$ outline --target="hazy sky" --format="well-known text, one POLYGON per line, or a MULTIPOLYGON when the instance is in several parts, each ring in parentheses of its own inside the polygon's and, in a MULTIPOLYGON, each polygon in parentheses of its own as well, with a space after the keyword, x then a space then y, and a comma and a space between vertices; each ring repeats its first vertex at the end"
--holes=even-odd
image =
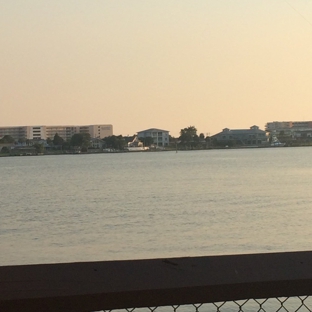
POLYGON ((177 136, 181 128, 193 125, 201 132, 212 135, 226 128, 248 128, 256 123, 262 129, 267 121, 298 120, 312 120, 312 0, 119 0, 0 0, 0 126, 29 125, 45 125, 113 123, 114 134, 132 135, 138 131, 153 127, 169 130, 172 135, 177 136))

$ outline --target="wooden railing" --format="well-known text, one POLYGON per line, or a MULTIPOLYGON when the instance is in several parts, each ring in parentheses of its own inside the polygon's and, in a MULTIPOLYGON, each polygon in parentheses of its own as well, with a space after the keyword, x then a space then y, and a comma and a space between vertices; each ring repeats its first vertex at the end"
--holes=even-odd
POLYGON ((312 252, 295 252, 260 254, 234 255, 161 259, 93 262, 27 265, 13 266, 0 266, 0 311, 21 311, 25 312, 48 311, 85 311, 106 310, 137 307, 146 307, 229 301, 253 298, 268 298, 312 295, 312 252))

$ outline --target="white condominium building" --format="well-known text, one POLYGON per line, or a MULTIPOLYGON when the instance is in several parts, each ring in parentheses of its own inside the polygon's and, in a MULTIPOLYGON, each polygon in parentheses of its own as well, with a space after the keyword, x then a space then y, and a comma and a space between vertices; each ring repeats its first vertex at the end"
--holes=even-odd
POLYGON ((7 127, 0 127, 0 140, 3 136, 8 135, 12 136, 15 140, 24 139, 53 139, 56 133, 65 140, 69 140, 75 133, 89 133, 91 138, 99 138, 101 139, 113 135, 113 125, 86 125, 84 126, 29 126, 7 127))
POLYGON ((296 137, 300 137, 301 135, 302 134, 306 133, 305 134, 309 136, 312 135, 307 133, 311 133, 312 129, 312 121, 280 121, 282 122, 276 121, 272 121, 274 122, 268 122, 265 127, 266 131, 270 133, 274 133, 278 134, 283 133, 283 135, 296 137))

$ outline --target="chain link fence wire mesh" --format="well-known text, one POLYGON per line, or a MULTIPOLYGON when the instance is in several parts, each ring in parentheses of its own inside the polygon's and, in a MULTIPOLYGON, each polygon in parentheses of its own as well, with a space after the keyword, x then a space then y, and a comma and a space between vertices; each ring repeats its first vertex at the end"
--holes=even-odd
POLYGON ((204 303, 185 305, 179 305, 156 307, 135 308, 131 308, 119 310, 111 310, 91 311, 94 312, 312 312, 312 296, 299 296, 297 297, 284 297, 260 299, 251 299, 235 301, 231 301, 208 303, 204 303))

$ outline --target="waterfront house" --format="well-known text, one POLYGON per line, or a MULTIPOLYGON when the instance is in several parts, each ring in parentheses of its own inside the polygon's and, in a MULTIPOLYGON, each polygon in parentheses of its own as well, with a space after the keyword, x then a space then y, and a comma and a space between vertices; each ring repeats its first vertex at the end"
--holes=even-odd
POLYGON ((144 130, 137 132, 137 135, 140 140, 144 143, 144 138, 152 137, 154 145, 158 147, 158 146, 162 146, 163 147, 168 146, 169 142, 169 131, 155 128, 149 128, 151 129, 144 130))
POLYGON ((102 139, 96 138, 91 138, 90 141, 90 147, 94 149, 103 149, 105 147, 105 143, 102 139))
POLYGON ((222 132, 215 134, 210 138, 217 144, 226 146, 227 145, 232 146, 230 145, 249 146, 259 146, 267 144, 267 138, 265 130, 260 130, 259 127, 254 125, 248 129, 232 129, 226 128, 222 130, 222 132))

